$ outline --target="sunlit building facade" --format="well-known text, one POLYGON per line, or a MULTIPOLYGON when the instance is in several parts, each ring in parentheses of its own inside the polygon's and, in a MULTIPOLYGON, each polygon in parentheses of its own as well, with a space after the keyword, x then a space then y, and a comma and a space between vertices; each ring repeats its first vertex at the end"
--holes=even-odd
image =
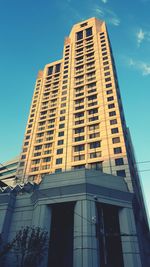
POLYGON ((132 167, 131 160, 129 165, 129 151, 127 143, 127 131, 120 94, 113 56, 105 22, 99 20, 94 17, 84 22, 74 25, 69 36, 65 39, 63 57, 61 60, 47 64, 43 71, 39 71, 36 83, 24 140, 20 163, 17 175, 18 179, 34 181, 39 182, 44 175, 47 174, 82 168, 103 170, 103 172, 125 177, 129 190, 132 191, 132 186, 131 177, 132 167))

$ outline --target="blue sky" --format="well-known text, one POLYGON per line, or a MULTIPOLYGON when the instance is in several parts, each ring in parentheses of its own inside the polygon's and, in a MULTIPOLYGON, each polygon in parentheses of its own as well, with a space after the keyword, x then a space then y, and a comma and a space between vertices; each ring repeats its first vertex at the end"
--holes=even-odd
MULTIPOLYGON (((73 24, 94 16, 107 22, 108 29, 111 41, 117 69, 127 124, 130 129, 135 150, 137 162, 150 161, 150 22, 149 16, 150 4, 150 0, 138 0, 134 1, 128 0, 124 1, 116 0, 57 0, 53 1, 47 0, 0 0, 0 109, 1 133, 0 144, 0 162, 2 163, 10 159, 20 153, 26 124, 30 106, 36 77, 39 69, 43 68, 45 64, 61 58, 63 49, 64 37, 68 35, 73 24)), ((148 206, 150 210, 150 196, 149 192, 150 184, 150 166, 150 162, 138 164, 146 198, 148 206)))

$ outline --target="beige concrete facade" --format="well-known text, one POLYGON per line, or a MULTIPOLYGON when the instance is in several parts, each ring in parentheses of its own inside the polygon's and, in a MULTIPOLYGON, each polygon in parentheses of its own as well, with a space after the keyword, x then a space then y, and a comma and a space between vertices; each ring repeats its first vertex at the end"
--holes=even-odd
POLYGON ((32 102, 24 140, 20 163, 18 170, 17 175, 22 180, 33 180, 37 182, 41 180, 42 175, 62 171, 81 168, 96 169, 101 169, 106 173, 120 176, 124 176, 130 190, 132 191, 130 172, 128 164, 127 147, 125 138, 126 134, 126 127, 114 63, 110 44, 105 23, 95 18, 92 18, 83 22, 74 25, 69 36, 65 39, 63 57, 61 60, 46 65, 43 71, 40 71, 37 78, 32 102))

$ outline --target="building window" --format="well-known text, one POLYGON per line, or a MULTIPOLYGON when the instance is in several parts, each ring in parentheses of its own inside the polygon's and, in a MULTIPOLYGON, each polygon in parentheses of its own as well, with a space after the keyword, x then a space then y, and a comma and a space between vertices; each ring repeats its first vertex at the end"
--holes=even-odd
POLYGON ((51 150, 46 150, 45 149, 44 154, 51 154, 51 150))
POLYGON ((97 94, 93 95, 88 97, 88 101, 89 101, 97 99, 97 94))
POLYGON ((96 87, 96 82, 88 84, 88 86, 87 87, 91 89, 91 88, 96 87))
MULTIPOLYGON (((62 90, 67 89, 67 85, 63 85, 65 86, 62 86, 62 90)), ((62 94, 63 94, 63 93, 62 92, 62 94)))
POLYGON ((84 132, 84 127, 80 127, 80 128, 75 129, 75 134, 81 133, 84 132))
POLYGON ((78 136, 80 137, 75 137, 75 142, 78 142, 84 140, 84 136, 78 136))
POLYGON ((87 29, 86 30, 86 37, 88 37, 92 35, 92 27, 87 29))
MULTIPOLYGON (((105 72, 104 75, 106 76, 110 75, 110 70, 109 72, 105 72)), ((110 79, 110 78, 109 77, 109 79, 110 79)))
POLYGON ((113 103, 108 105, 108 109, 114 108, 115 106, 115 104, 113 103))
POLYGON ((57 145, 63 145, 64 141, 65 140, 59 140, 57 143, 57 145))
POLYGON ((76 113, 75 116, 75 118, 79 118, 84 116, 84 112, 79 112, 81 113, 76 113))
POLYGON ((26 155, 23 155, 22 154, 21 159, 25 159, 26 157, 26 155))
POLYGON ((111 116, 115 116, 116 115, 116 111, 111 111, 113 112, 109 112, 109 113, 110 118, 111 116))
POLYGON ((57 154, 62 154, 63 152, 63 148, 59 149, 57 149, 57 154))
POLYGON ((49 144, 45 144, 45 146, 43 147, 48 148, 52 147, 52 143, 47 143, 49 144))
POLYGON ((67 91, 64 91, 63 90, 62 95, 66 95, 67 93, 67 91))
POLYGON ((24 146, 26 146, 30 143, 28 142, 26 142, 25 141, 24 146))
POLYGON ((75 101, 75 105, 79 105, 84 102, 84 98, 76 100, 75 101))
POLYGON ((93 142, 88 145, 90 145, 90 149, 97 148, 101 146, 101 145, 100 141, 95 141, 97 142, 93 142))
POLYGON ((95 59, 94 58, 94 52, 90 53, 86 55, 86 59, 87 61, 95 59))
POLYGON ((35 150, 39 150, 42 149, 42 145, 38 145, 40 146, 35 146, 35 150))
POLYGON ((126 173, 125 170, 120 170, 116 171, 117 176, 126 177, 126 173))
POLYGON ((50 162, 51 161, 51 157, 46 157, 45 159, 44 157, 42 161, 45 162, 50 162))
POLYGON ((89 118, 89 122, 93 121, 98 120, 98 116, 93 117, 89 118))
POLYGON ((52 131, 47 131, 47 135, 52 135, 54 132, 54 130, 50 130, 52 131))
POLYGON ((66 110, 64 109, 62 110, 60 110, 60 114, 62 114, 66 113, 66 110))
POLYGON ((57 64, 55 67, 55 73, 60 72, 60 68, 61 64, 57 64))
POLYGON ((115 134, 119 132, 119 129, 117 128, 112 128, 111 131, 112 134, 115 134))
POLYGON ((41 152, 37 152, 32 155, 35 157, 42 155, 41 154, 41 152))
POLYGON ((76 37, 77 35, 77 41, 83 39, 83 31, 79 31, 81 32, 77 32, 76 37))
MULTIPOLYGON (((77 56, 79 54, 82 54, 83 50, 83 48, 79 48, 81 49, 77 49, 76 52, 77 56)), ((81 67, 78 68, 81 69, 83 67, 79 68, 81 67)), ((68 59, 69 59, 69 58, 68 57, 68 59)))
POLYGON ((31 172, 38 171, 39 169, 39 167, 33 167, 32 169, 31 167, 31 172))
POLYGON ((75 110, 84 109, 84 105, 79 106, 75 107, 75 110))
POLYGON ((110 89, 111 90, 107 90, 106 93, 106 94, 110 94, 114 92, 110 89))
POLYGON ((100 133, 98 131, 97 133, 93 133, 89 135, 90 140, 91 139, 96 138, 100 136, 100 133))
POLYGON ((116 159, 115 160, 115 165, 117 166, 124 165, 124 163, 123 158, 118 158, 116 159))
POLYGON ((60 117, 60 121, 61 121, 65 120, 65 116, 61 116, 63 117, 60 117))
POLYGON ((49 67, 48 70, 47 75, 52 75, 53 71, 53 66, 49 67))
POLYGON ((110 120, 110 125, 118 124, 117 123, 117 119, 113 119, 115 120, 110 120))
POLYGON ((37 133, 37 137, 41 137, 44 136, 44 133, 37 133))
POLYGON ((74 157, 74 161, 78 161, 83 160, 85 159, 85 155, 79 155, 74 157))
POLYGON ((75 89, 76 93, 79 93, 85 89, 83 88, 85 87, 81 86, 75 89))
POLYGON ((64 136, 64 131, 58 133, 58 137, 64 136))
POLYGON ((114 97, 112 96, 110 97, 109 98, 108 96, 107 101, 113 101, 114 99, 114 97))
POLYGON ((93 124, 95 125, 90 125, 89 128, 89 130, 94 130, 99 129, 99 124, 93 124))
POLYGON ((103 56, 103 60, 108 60, 108 56, 104 57, 103 56))
POLYGON ((61 100, 62 101, 66 101, 66 97, 62 97, 61 100))
POLYGON ((120 147, 116 147, 118 148, 114 148, 114 154, 117 154, 122 153, 122 148, 120 147))
POLYGON ((101 152, 92 152, 94 153, 90 153, 90 158, 94 158, 101 157, 101 152))
POLYGON ((80 26, 80 27, 84 27, 88 25, 87 21, 86 23, 82 23, 80 26))
POLYGON ((106 88, 112 87, 112 83, 108 83, 107 85, 106 83, 106 88))
POLYGON ((88 111, 89 116, 90 115, 93 114, 98 113, 98 109, 96 108, 94 109, 92 109, 88 111))
POLYGON ((102 162, 94 162, 96 163, 92 163, 88 164, 88 167, 89 169, 102 170, 102 162))
MULTIPOLYGON (((109 66, 105 66, 107 67, 104 67, 104 71, 109 70, 109 66)), ((104 64, 103 63, 103 65, 104 65, 104 64)))
POLYGON ((108 60, 107 62, 106 60, 103 64, 104 66, 109 64, 108 60))
POLYGON ((56 160, 56 164, 62 164, 62 158, 57 158, 56 160))
POLYGON ((79 146, 75 146, 74 149, 75 152, 83 151, 85 149, 85 145, 77 145, 79 146))
MULTIPOLYGON (((67 71, 69 70, 66 70, 65 69, 64 74, 69 72, 67 71)), ((65 66, 64 69, 66 68, 65 66)))
POLYGON ((100 35, 100 39, 104 39, 106 37, 104 35, 100 35))
POLYGON ((116 138, 112 138, 112 142, 113 144, 121 142, 120 141, 120 137, 114 137, 116 138))
POLYGON ((65 127, 65 124, 60 124, 59 127, 59 129, 61 129, 65 127))
POLYGON ((82 124, 84 123, 84 120, 78 120, 80 121, 75 121, 75 125, 82 124))
POLYGON ((89 102, 88 107, 92 107, 99 104, 98 103, 97 101, 94 102, 90 103, 89 102))

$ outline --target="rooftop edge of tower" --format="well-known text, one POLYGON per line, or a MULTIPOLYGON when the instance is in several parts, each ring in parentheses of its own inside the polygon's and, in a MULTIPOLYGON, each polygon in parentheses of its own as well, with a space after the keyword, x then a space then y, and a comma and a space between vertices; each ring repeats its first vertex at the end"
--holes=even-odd
POLYGON ((90 18, 88 19, 75 24, 74 25, 71 30, 69 35, 69 39, 75 32, 77 32, 83 29, 84 27, 87 28, 92 26, 95 25, 97 29, 101 27, 105 27, 105 21, 100 20, 95 17, 90 18))
MULTIPOLYGON (((64 44, 65 45, 67 45, 71 43, 71 37, 77 32, 83 29, 83 28, 85 29, 94 25, 96 26, 97 31, 103 30, 102 31, 106 29, 106 26, 105 21, 103 21, 95 17, 92 17, 83 21, 77 22, 79 23, 74 24, 71 30, 69 35, 65 37, 64 44)), ((38 79, 42 78, 46 71, 48 67, 58 64, 62 63, 63 59, 62 59, 52 62, 49 63, 44 66, 43 70, 39 70, 37 77, 37 79, 38 79)))
POLYGON ((44 66, 43 70, 39 70, 38 72, 37 79, 39 79, 43 77, 43 74, 44 76, 46 71, 47 73, 47 68, 58 64, 61 64, 63 59, 62 59, 48 63, 44 66))

